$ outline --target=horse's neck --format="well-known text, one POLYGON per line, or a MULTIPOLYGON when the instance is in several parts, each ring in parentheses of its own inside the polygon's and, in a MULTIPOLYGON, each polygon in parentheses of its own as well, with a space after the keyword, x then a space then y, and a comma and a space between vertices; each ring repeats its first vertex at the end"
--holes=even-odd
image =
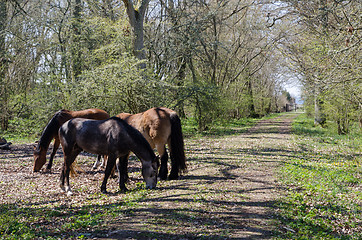
POLYGON ((39 142, 39 146, 41 146, 46 149, 49 147, 50 143, 54 137, 55 138, 58 134, 58 131, 61 125, 73 117, 68 113, 70 111, 64 111, 64 110, 55 114, 54 116, 49 122, 45 128, 43 132, 39 142))
POLYGON ((148 161, 152 162, 156 157, 154 154, 153 150, 151 149, 153 151, 149 151, 151 150, 145 147, 143 148, 141 148, 138 146, 139 147, 135 147, 135 149, 131 149, 131 150, 141 161, 145 161, 148 162, 148 161))
POLYGON ((52 124, 48 124, 44 130, 39 141, 39 144, 37 144, 45 149, 47 149, 49 147, 50 143, 56 134, 57 134, 58 128, 57 128, 52 124))
POLYGON ((131 144, 132 146, 130 150, 139 158, 145 161, 150 161, 152 162, 155 158, 156 157, 153 150, 146 139, 140 141, 137 139, 138 140, 133 140, 135 144, 131 144))

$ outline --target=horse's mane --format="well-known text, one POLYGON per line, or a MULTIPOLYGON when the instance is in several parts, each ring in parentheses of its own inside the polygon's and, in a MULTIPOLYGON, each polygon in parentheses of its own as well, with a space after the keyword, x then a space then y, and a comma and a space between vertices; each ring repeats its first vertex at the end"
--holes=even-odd
POLYGON ((117 121, 121 124, 122 124, 125 129, 126 129, 127 133, 133 136, 135 136, 135 138, 133 138, 134 142, 135 140, 137 144, 143 145, 148 148, 150 152, 153 152, 153 150, 146 139, 144 137, 138 130, 129 124, 124 120, 118 117, 112 117, 110 118, 117 121))
POLYGON ((44 148, 42 149, 47 149, 54 136, 54 132, 57 132, 60 127, 60 124, 58 119, 64 115, 67 111, 67 110, 62 109, 55 113, 54 115, 48 123, 46 127, 44 129, 40 138, 36 151, 40 151, 40 147, 44 148))

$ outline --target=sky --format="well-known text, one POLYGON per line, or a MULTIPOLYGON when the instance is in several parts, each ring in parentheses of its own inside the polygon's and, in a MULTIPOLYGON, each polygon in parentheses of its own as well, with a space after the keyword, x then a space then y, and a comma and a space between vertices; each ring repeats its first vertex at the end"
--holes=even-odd
POLYGON ((293 97, 296 99, 297 104, 303 104, 303 100, 301 98, 301 85, 299 83, 293 82, 294 83, 289 83, 284 86, 285 88, 291 95, 293 97))

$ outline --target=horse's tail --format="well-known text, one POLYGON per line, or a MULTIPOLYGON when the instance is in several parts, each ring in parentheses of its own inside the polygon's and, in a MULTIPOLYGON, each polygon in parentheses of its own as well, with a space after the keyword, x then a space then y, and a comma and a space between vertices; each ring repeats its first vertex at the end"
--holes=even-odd
POLYGON ((70 166, 70 177, 76 177, 78 175, 77 170, 78 168, 76 162, 74 161, 70 166))
POLYGON ((177 169, 180 173, 186 171, 186 159, 184 149, 184 143, 180 119, 177 114, 171 114, 170 116, 171 128, 171 133, 170 154, 172 168, 177 169))
POLYGON ((80 172, 84 173, 84 170, 80 167, 79 166, 76 161, 76 159, 70 166, 70 177, 76 177, 78 176, 78 172, 80 172))

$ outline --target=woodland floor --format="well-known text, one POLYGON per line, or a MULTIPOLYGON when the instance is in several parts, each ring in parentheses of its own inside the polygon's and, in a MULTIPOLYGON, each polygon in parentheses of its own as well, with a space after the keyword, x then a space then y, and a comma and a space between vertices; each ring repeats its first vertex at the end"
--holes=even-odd
POLYGON ((124 239, 271 239, 278 225, 273 205, 283 191, 276 179, 278 167, 292 155, 295 147, 290 130, 291 120, 296 117, 297 113, 288 113, 272 119, 262 121, 245 133, 217 137, 185 138, 185 144, 188 161, 188 172, 177 181, 160 181, 156 190, 145 190, 140 171, 140 161, 132 157, 129 164, 130 180, 127 186, 131 191, 124 194, 118 192, 117 180, 112 179, 108 182, 107 189, 111 194, 100 194, 100 187, 103 175, 102 170, 92 171, 91 168, 96 156, 84 154, 78 157, 77 163, 81 171, 77 177, 70 179, 74 196, 68 197, 60 191, 59 180, 62 157, 59 149, 51 173, 32 173, 33 158, 32 156, 33 146, 29 144, 18 145, 13 143, 10 151, 0 150, 0 206, 15 206, 25 210, 34 209, 30 212, 58 212, 52 216, 39 216, 34 220, 39 229, 55 238, 124 239), (61 226, 77 221, 74 216, 79 216, 79 212, 86 209, 89 219, 98 216, 96 225, 92 222, 87 227, 83 225, 65 228, 61 226))

